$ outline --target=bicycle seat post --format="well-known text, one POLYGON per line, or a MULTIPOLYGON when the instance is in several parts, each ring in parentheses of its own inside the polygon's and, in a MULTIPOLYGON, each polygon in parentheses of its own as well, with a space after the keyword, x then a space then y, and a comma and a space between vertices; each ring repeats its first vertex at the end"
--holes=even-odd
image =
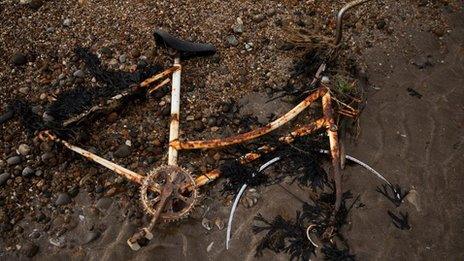
MULTIPOLYGON (((180 58, 178 54, 174 60, 174 67, 179 67, 172 75, 172 79, 171 102, 171 118, 169 136, 169 141, 170 143, 175 140, 179 139, 179 125, 180 99, 181 77, 181 71, 180 58)), ((178 150, 169 145, 168 154, 168 165, 177 165, 178 150)))

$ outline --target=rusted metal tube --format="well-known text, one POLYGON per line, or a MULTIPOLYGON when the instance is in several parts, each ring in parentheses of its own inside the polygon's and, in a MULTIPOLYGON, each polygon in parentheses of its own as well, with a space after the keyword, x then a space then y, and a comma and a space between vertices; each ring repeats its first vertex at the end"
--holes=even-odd
POLYGON ((336 46, 339 45, 342 39, 343 24, 343 20, 345 12, 354 7, 369 1, 371 0, 356 0, 346 4, 338 13, 337 18, 336 34, 335 39, 335 44, 336 46))
POLYGON ((40 134, 41 139, 48 138, 54 141, 62 144, 69 149, 83 156, 88 159, 97 163, 109 169, 135 183, 142 184, 143 178, 145 177, 141 175, 107 160, 79 147, 75 146, 71 144, 66 141, 60 139, 55 136, 48 131, 44 132, 40 134), (48 137, 43 137, 44 134, 48 137))
POLYGON ((291 110, 281 117, 265 126, 249 132, 234 136, 221 139, 204 140, 194 141, 188 141, 182 142, 178 140, 175 140, 170 143, 170 146, 175 148, 179 150, 184 149, 188 150, 194 149, 217 148, 245 142, 262 136, 280 127, 294 118, 306 108, 313 102, 320 97, 324 95, 328 91, 326 87, 320 87, 309 95, 308 97, 291 110))
POLYGON ((173 67, 169 68, 164 71, 153 76, 143 81, 140 85, 142 87, 146 87, 152 83, 167 76, 176 71, 180 69, 180 64, 177 68, 176 63, 173 67))
POLYGON ((171 82, 172 81, 168 78, 167 78, 160 83, 154 87, 150 88, 148 91, 149 94, 151 94, 167 84, 171 82))
MULTIPOLYGON (((173 72, 172 79, 171 102, 171 119, 169 137, 170 142, 178 140, 179 134, 179 122, 180 100, 181 76, 180 58, 175 58, 173 68, 178 68, 173 72)), ((168 165, 177 165, 178 149, 171 145, 170 144, 168 151, 168 165)))
POLYGON ((342 197, 341 179, 340 166, 340 150, 338 140, 338 136, 337 127, 334 120, 333 115, 331 104, 331 96, 329 91, 322 98, 322 102, 323 112, 324 118, 327 119, 327 134, 329 138, 330 148, 332 159, 333 177, 335 184, 335 193, 336 197, 335 206, 334 212, 336 213, 339 209, 341 205, 342 197))
POLYGON ((293 142, 295 138, 305 136, 323 127, 327 126, 327 119, 323 118, 320 118, 320 119, 305 125, 293 131, 289 134, 285 136, 279 138, 279 141, 287 143, 289 143, 293 142))

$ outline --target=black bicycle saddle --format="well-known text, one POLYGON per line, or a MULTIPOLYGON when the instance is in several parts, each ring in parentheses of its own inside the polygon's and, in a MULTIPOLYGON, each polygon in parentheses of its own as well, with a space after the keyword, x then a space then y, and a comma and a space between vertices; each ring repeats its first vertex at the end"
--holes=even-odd
POLYGON ((187 41, 177 38, 166 32, 161 30, 157 29, 154 33, 155 40, 158 45, 169 47, 176 50, 180 52, 182 56, 188 58, 196 56, 202 56, 211 55, 216 52, 216 48, 212 44, 204 43, 196 43, 187 41))

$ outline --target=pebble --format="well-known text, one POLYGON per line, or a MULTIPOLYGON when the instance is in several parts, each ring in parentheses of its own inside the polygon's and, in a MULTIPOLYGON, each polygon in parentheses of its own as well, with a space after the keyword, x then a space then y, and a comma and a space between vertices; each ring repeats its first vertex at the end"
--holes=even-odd
POLYGON ((234 28, 232 28, 235 33, 243 33, 244 29, 244 25, 242 19, 239 17, 237 17, 236 22, 233 27, 234 28))
POLYGON ((75 77, 79 78, 83 78, 85 75, 84 71, 82 70, 78 70, 74 72, 73 75, 75 77))
POLYGON ((126 55, 124 54, 122 55, 120 55, 119 58, 119 62, 121 63, 125 63, 127 59, 126 55))
POLYGON ((31 150, 30 146, 29 146, 26 144, 20 144, 18 148, 18 153, 24 156, 28 155, 29 154, 31 150))
POLYGON ((210 130, 213 132, 217 132, 220 128, 216 126, 213 126, 213 128, 212 126, 210 130))
POLYGON ((254 15, 252 18, 253 21, 257 23, 262 22, 265 18, 266 17, 262 14, 256 14, 258 15, 254 15))
POLYGON ((63 25, 69 27, 71 24, 71 19, 67 18, 63 20, 63 25))
POLYGON ((7 165, 9 166, 13 166, 18 164, 22 162, 20 161, 22 161, 20 156, 14 156, 7 159, 7 165))
POLYGON ((70 196, 66 193, 60 193, 57 198, 55 202, 55 205, 60 206, 68 204, 72 201, 71 200, 70 196))
POLYGON ((99 238, 100 236, 100 232, 96 231, 90 231, 85 237, 83 243, 83 244, 87 244, 92 242, 99 238))
POLYGON ((35 174, 35 172, 31 167, 27 166, 23 169, 22 174, 22 176, 25 177, 29 177, 35 174))
POLYGON ((207 250, 208 253, 211 251, 214 244, 214 241, 212 242, 208 245, 206 250, 207 250))
POLYGON ((229 35, 226 39, 228 44, 231 46, 237 46, 239 42, 238 42, 237 38, 233 35, 229 35))
POLYGON ((46 28, 46 33, 47 33, 51 34, 55 32, 55 28, 53 27, 50 27, 46 28))
POLYGON ((27 58, 24 54, 20 53, 15 53, 12 58, 12 60, 11 60, 13 65, 20 66, 25 65, 27 62, 27 58))
POLYGON ((330 83, 330 78, 326 76, 323 76, 321 80, 321 83, 326 84, 330 83))
POLYGON ((20 89, 19 87, 19 92, 23 94, 27 94, 29 91, 30 90, 29 87, 21 87, 20 89))
POLYGON ((30 8, 35 11, 39 10, 42 5, 43 5, 43 1, 41 0, 32 0, 29 4, 30 8))
POLYGON ((49 123, 54 121, 54 117, 53 117, 46 112, 44 112, 42 116, 42 118, 44 121, 49 123))
POLYGON ((62 236, 58 238, 51 238, 49 239, 49 243, 57 247, 61 247, 60 248, 64 246, 65 244, 65 240, 64 236, 62 236))
POLYGON ((55 158, 54 157, 54 154, 50 152, 47 152, 41 155, 41 160, 45 163, 47 163, 51 161, 51 159, 55 158))
POLYGON ((8 173, 2 173, 4 174, 0 174, 0 186, 1 186, 6 183, 6 181, 10 178, 10 174, 8 173))
POLYGON ((247 43, 245 43, 245 50, 249 52, 253 50, 253 43, 251 42, 247 43))
POLYGON ((112 57, 113 53, 113 52, 110 48, 106 47, 102 47, 104 48, 101 48, 100 52, 106 56, 108 57, 112 57))
POLYGON ((217 217, 214 221, 214 222, 216 226, 219 230, 223 230, 225 226, 225 222, 221 218, 217 217))
POLYGON ((286 42, 281 43, 277 48, 280 50, 287 51, 289 51, 295 48, 295 45, 292 43, 286 42))
POLYGON ((209 219, 205 218, 203 218, 201 223, 204 228, 209 231, 212 229, 211 223, 209 219))
POLYGON ((131 150, 129 146, 125 144, 124 144, 120 146, 119 147, 114 153, 114 156, 119 158, 123 158, 127 157, 131 154, 131 150))

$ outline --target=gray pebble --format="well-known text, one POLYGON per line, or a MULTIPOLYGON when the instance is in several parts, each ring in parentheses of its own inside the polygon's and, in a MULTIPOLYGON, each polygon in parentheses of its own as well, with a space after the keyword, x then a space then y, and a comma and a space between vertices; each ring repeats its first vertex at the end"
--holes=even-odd
POLYGON ((54 154, 50 152, 47 152, 41 155, 41 160, 45 163, 46 163, 51 160, 54 156, 54 154))
POLYGON ((14 156, 12 157, 11 157, 7 159, 7 163, 9 166, 13 166, 18 164, 22 162, 20 161, 22 161, 20 156, 14 156))
POLYGON ((18 148, 18 151, 21 155, 25 156, 29 154, 31 150, 31 148, 26 144, 20 144, 18 148))
POLYGON ((123 158, 127 157, 131 154, 131 150, 129 146, 125 144, 123 144, 114 152, 114 156, 119 158, 123 158))
POLYGON ((71 200, 70 196, 66 193, 60 193, 57 198, 55 202, 55 205, 59 206, 68 204, 72 201, 71 200))
POLYGON ((42 116, 42 118, 44 121, 49 123, 54 121, 54 117, 53 117, 46 112, 44 112, 42 116))
POLYGON ((29 91, 30 90, 29 87, 23 87, 19 89, 19 92, 23 94, 27 94, 29 91))
POLYGON ((51 34, 55 32, 55 28, 53 27, 50 27, 46 28, 46 33, 47 33, 51 34))
POLYGON ((125 63, 127 58, 125 54, 121 55, 120 54, 119 59, 120 63, 125 63))
POLYGON ((70 20, 72 19, 67 18, 63 20, 63 25, 69 27, 70 26, 72 21, 70 20))
POLYGON ((237 17, 236 22, 233 27, 234 28, 232 28, 235 33, 243 33, 244 29, 244 27, 242 19, 239 17, 237 17))
POLYGON ((25 177, 29 177, 33 175, 34 175, 35 172, 31 167, 27 166, 23 169, 22 174, 22 176, 25 177))
POLYGON ((74 72, 73 75, 75 77, 79 78, 83 78, 85 75, 84 71, 82 70, 78 70, 74 72))
POLYGON ((233 35, 229 35, 226 39, 228 44, 231 46, 236 46, 238 45, 238 41, 236 37, 233 35))
POLYGON ((2 173, 4 174, 0 174, 0 186, 1 186, 6 183, 6 181, 10 178, 10 174, 8 173, 2 173))
POLYGON ((248 51, 248 52, 253 50, 253 43, 251 42, 247 43, 245 45, 245 50, 248 51))

